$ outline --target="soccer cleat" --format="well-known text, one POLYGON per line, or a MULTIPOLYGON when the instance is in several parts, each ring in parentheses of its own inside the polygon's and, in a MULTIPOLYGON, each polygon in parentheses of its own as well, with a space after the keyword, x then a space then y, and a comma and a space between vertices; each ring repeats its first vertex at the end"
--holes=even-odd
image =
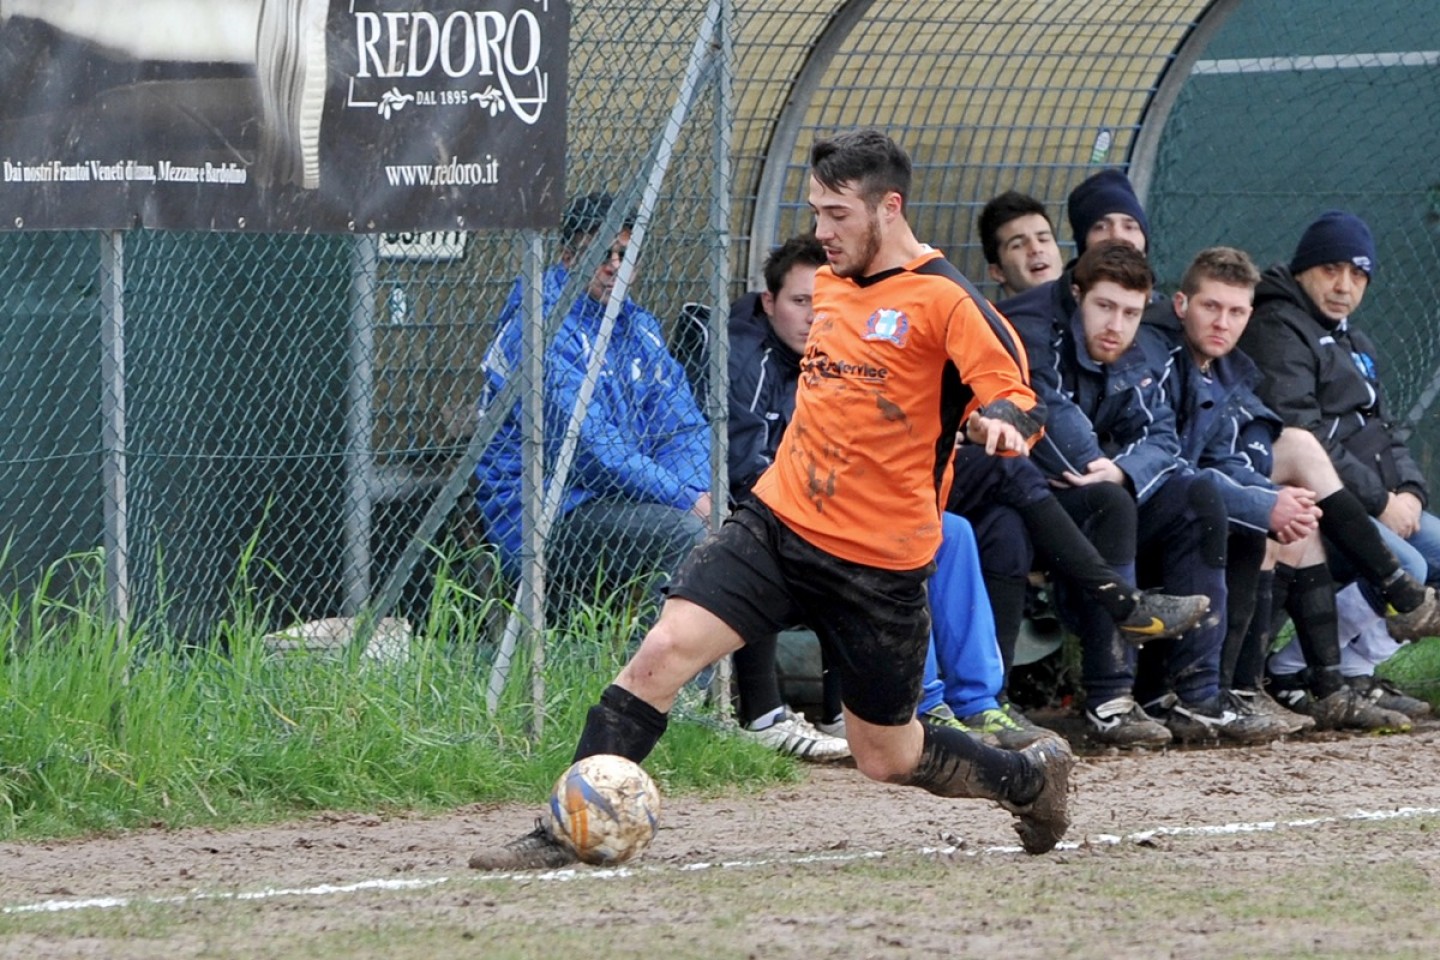
POLYGON ((469 867, 478 870, 515 870, 556 869, 580 863, 578 856, 562 845, 554 838, 541 820, 537 819, 535 829, 499 848, 477 852, 469 860, 469 867))
POLYGON ((1221 740, 1245 744, 1269 742, 1287 734, 1289 724, 1278 718, 1249 711, 1243 702, 1224 691, 1209 702, 1187 703, 1172 692, 1144 707, 1147 713, 1160 717, 1176 739, 1182 742, 1195 742, 1221 740))
POLYGON ((1085 711, 1085 717, 1089 724, 1091 737, 1099 742, 1120 747, 1157 747, 1169 744, 1173 738, 1171 731, 1146 713, 1131 696, 1122 696, 1085 711))
POLYGON ((1379 677, 1363 675, 1346 678, 1346 682, 1362 697, 1379 708, 1403 714, 1413 720, 1427 719, 1433 711, 1430 703, 1408 695, 1399 689, 1393 682, 1379 677))
POLYGON ((1067 742, 1059 736, 1043 737, 1020 752, 1028 761, 1038 767, 1044 779, 1039 795, 1023 805, 1004 801, 1001 805, 1017 817, 1015 829, 1026 852, 1035 855, 1047 853, 1063 838, 1070 824, 1068 813, 1069 778, 1076 759, 1067 742))
POLYGON ((1204 595, 1174 595, 1147 591, 1139 594, 1135 608, 1127 618, 1117 624, 1122 637, 1135 644, 1142 644, 1151 640, 1179 636, 1200 623, 1210 608, 1210 599, 1204 595))
POLYGON ((1388 733, 1409 731, 1412 725, 1409 717, 1401 713, 1384 709, 1372 703, 1349 686, 1343 685, 1339 689, 1324 697, 1317 697, 1307 691, 1291 688, 1278 690, 1275 697, 1281 705, 1314 718, 1317 730, 1351 730, 1388 733))
POLYGON ((1252 713, 1263 714, 1278 718, 1285 724, 1287 736, 1307 732, 1316 728, 1316 722, 1313 717, 1288 709, 1280 704, 1262 689, 1231 689, 1230 694, 1241 702, 1252 713))
POLYGON ((848 744, 845 740, 820 732, 803 717, 786 708, 779 720, 764 729, 756 730, 741 728, 739 732, 743 736, 786 755, 814 762, 826 762, 846 759, 851 756, 848 744))
POLYGON ((1399 641, 1414 640, 1429 636, 1440 636, 1440 600, 1434 587, 1426 586, 1422 603, 1411 611, 1399 612, 1389 607, 1385 616, 1387 629, 1393 639, 1399 641))
POLYGON ((1022 713, 1013 707, 1008 711, 1002 708, 994 708, 978 712, 959 719, 960 723, 974 733, 978 733, 983 739, 992 738, 1000 747, 1011 750, 1021 750, 1043 738, 1057 736, 1054 732, 1034 724, 1024 717, 1022 713), (1022 718, 1023 723, 1015 718, 1022 718))

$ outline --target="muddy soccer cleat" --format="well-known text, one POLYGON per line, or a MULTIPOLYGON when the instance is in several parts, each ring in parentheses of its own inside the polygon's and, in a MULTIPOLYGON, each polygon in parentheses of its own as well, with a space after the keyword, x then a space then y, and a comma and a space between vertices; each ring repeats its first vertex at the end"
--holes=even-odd
POLYGON ((981 711, 959 719, 960 723, 969 730, 978 734, 984 739, 1008 750, 1021 750, 1043 738, 1056 736, 1055 732, 1030 722, 1019 710, 998 708, 981 711))
POLYGON ((1440 600, 1434 587, 1426 586, 1424 592, 1424 600, 1412 610, 1404 612, 1397 612, 1390 608, 1384 617, 1387 629, 1393 639, 1400 641, 1411 640, 1440 635, 1440 600))
POLYGON ((1156 747, 1168 745, 1173 739, 1171 732, 1166 726, 1148 715, 1132 697, 1124 696, 1110 700, 1093 708, 1087 708, 1084 713, 1092 739, 1104 744, 1120 747, 1156 747))
POLYGON ((1314 718, 1317 730, 1349 730, 1382 733, 1406 733, 1412 728, 1411 719, 1404 714, 1381 708, 1348 686, 1343 685, 1325 697, 1316 697, 1307 690, 1283 689, 1276 690, 1275 697, 1281 705, 1314 718))
POLYGON ((1147 591, 1139 594, 1135 608, 1126 619, 1117 623, 1121 636, 1132 643, 1142 644, 1151 640, 1176 637, 1198 625, 1210 610, 1210 599, 1204 595, 1172 595, 1147 591))
POLYGON ((1268 715, 1281 721, 1285 728, 1285 734, 1290 735, 1302 733, 1315 729, 1316 723, 1313 717, 1288 709, 1280 704, 1262 689, 1231 689, 1230 694, 1245 705, 1246 709, 1251 713, 1268 715))
POLYGON ((1038 795, 1026 803, 1002 802, 1002 806, 1016 816, 1015 829, 1026 852, 1032 856, 1049 852, 1064 836, 1070 824, 1068 809, 1069 782, 1075 758, 1067 742, 1060 737, 1045 737, 1019 753, 1038 768, 1044 779, 1038 795))
POLYGON ((1202 703, 1186 703, 1172 693, 1144 706, 1146 713, 1161 718, 1177 741, 1188 743, 1210 741, 1226 741, 1242 744, 1267 743, 1287 734, 1290 725, 1280 718, 1250 710, 1248 703, 1224 690, 1216 697, 1202 703))
POLYGON ((1380 709, 1401 713, 1413 720, 1427 719, 1434 713, 1430 703, 1405 693, 1389 680, 1371 675, 1361 675, 1346 678, 1346 682, 1361 696, 1380 709))
POLYGON ((574 865, 580 862, 578 856, 555 839, 542 821, 537 818, 535 830, 506 844, 502 847, 479 851, 470 858, 468 866, 475 870, 502 871, 556 869, 574 865))

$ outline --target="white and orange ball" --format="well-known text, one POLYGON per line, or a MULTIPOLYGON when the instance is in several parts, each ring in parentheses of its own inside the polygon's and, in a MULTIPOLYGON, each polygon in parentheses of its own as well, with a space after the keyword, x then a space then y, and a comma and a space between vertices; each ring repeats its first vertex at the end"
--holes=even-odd
POLYGON ((651 842, 656 832, 660 810, 660 794, 652 778, 637 763, 616 755, 595 755, 576 761, 556 782, 549 801, 549 829, 554 838, 587 864, 606 866, 620 864, 640 854, 651 842))

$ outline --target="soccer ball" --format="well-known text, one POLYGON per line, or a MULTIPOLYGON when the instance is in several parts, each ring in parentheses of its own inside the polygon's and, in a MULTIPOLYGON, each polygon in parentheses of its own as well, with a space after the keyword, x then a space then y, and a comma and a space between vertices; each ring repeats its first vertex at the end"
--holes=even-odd
POLYGON ((616 755, 594 755, 575 762, 557 781, 549 800, 549 830, 552 836, 585 863, 604 866, 622 863, 641 853, 650 843, 656 832, 660 807, 660 795, 654 781, 637 763, 616 755))

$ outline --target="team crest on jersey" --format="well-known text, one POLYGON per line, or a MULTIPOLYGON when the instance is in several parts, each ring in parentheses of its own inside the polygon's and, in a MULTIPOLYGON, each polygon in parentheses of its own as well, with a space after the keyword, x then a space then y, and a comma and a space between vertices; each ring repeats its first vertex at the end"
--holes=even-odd
POLYGON ((868 318, 863 340, 882 340, 890 342, 899 347, 905 347, 908 335, 909 321, 907 316, 902 312, 894 309, 882 308, 868 318))

